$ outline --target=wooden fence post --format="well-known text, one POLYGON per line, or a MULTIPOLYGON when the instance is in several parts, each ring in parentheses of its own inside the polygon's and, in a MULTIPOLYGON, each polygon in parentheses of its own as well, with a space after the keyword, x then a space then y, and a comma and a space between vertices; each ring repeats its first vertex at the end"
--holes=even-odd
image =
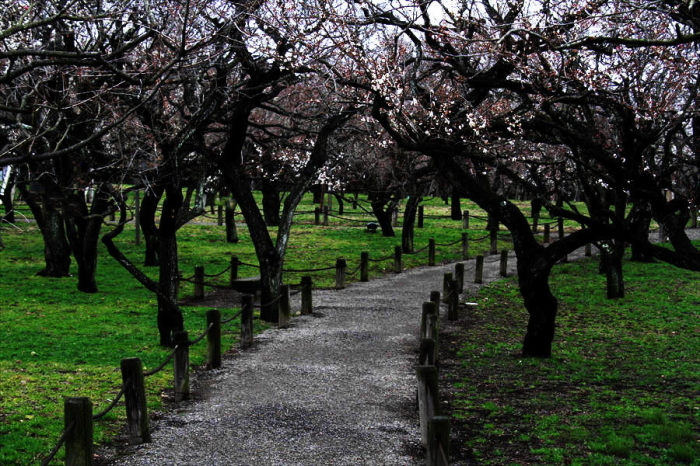
POLYGON ((490 248, 489 253, 492 255, 497 253, 498 229, 491 229, 490 231, 489 229, 490 244, 490 248))
POLYGON ((329 222, 329 209, 328 205, 324 205, 323 208, 323 226, 328 226, 329 222))
POLYGON ((173 342, 176 346, 173 363, 174 375, 174 389, 175 401, 178 402, 189 399, 190 392, 189 381, 189 343, 188 332, 184 331, 173 332, 173 342))
POLYGON ((416 370, 418 382, 418 403, 421 433, 421 441, 424 447, 427 447, 428 441, 428 420, 433 417, 440 414, 440 406, 438 400, 438 370, 436 366, 432 365, 430 366, 418 366, 416 370))
POLYGON ((484 256, 482 255, 478 255, 477 257, 476 255, 475 274, 474 283, 479 284, 483 283, 483 274, 484 256))
POLYGON ((550 228, 551 228, 549 223, 548 223, 544 225, 544 235, 543 242, 544 244, 548 244, 550 241, 550 228))
POLYGON ((448 311, 447 315, 449 321, 454 321, 458 319, 459 297, 458 284, 456 280, 451 280, 448 285, 450 292, 448 303, 448 311))
POLYGON ((500 276, 505 277, 507 276, 508 258, 508 250, 503 250, 501 251, 500 264, 500 276))
POLYGON ((239 344, 241 349, 249 348, 253 342, 253 302, 254 296, 250 294, 244 294, 242 297, 241 320, 241 331, 239 344))
POLYGON ((335 289, 345 289, 345 276, 347 267, 347 263, 346 259, 342 258, 337 258, 336 263, 336 278, 335 289))
POLYGON ((455 264, 455 273, 454 275, 457 282, 457 288, 459 293, 463 293, 465 266, 465 264, 460 262, 460 263, 455 264))
POLYGON ((420 340, 419 353, 419 360, 418 364, 422 366, 431 365, 435 365, 436 361, 434 360, 435 352, 435 340, 431 338, 423 338, 420 340))
POLYGON ((279 311, 278 328, 288 328, 291 317, 290 285, 286 284, 280 285, 280 296, 279 311))
POLYGON ((428 440, 426 456, 428 466, 448 466, 450 455, 450 420, 448 416, 433 416, 428 421, 428 425, 427 434, 428 440))
POLYGON ((204 299, 204 266, 196 266, 194 270, 194 299, 204 299))
POLYGON ((440 305, 441 295, 439 291, 431 291, 430 296, 430 301, 434 302, 436 306, 436 313, 437 311, 439 316, 439 307, 440 305))
POLYGON ((424 226, 424 206, 420 205, 418 208, 417 228, 423 228, 424 226))
POLYGON ((319 225, 320 223, 320 215, 321 211, 320 207, 315 207, 314 213, 315 215, 314 225, 319 225))
POLYGON ((120 365, 122 377, 122 381, 125 387, 124 394, 127 422, 127 428, 129 436, 129 443, 133 445, 151 441, 150 429, 145 388, 142 362, 140 358, 123 358, 120 365))
POLYGON ((397 274, 402 272, 402 250, 401 246, 395 246, 394 251, 394 273, 398 273, 397 274))
POLYGON ((301 315, 308 315, 313 312, 312 293, 312 286, 313 284, 311 276, 303 276, 301 280, 301 290, 302 297, 301 304, 301 315))
POLYGON ((449 302, 450 297, 450 293, 449 284, 453 279, 453 274, 450 272, 446 272, 443 276, 443 292, 442 290, 443 297, 442 295, 443 302, 449 302))
POLYGON ((428 260, 428 265, 431 266, 435 266, 436 261, 435 256, 436 256, 436 252, 435 250, 436 246, 435 239, 431 238, 430 240, 429 238, 428 260))
POLYGON ((369 252, 361 252, 360 273, 360 281, 365 282, 369 281, 369 252))
POLYGON ((221 314, 219 310, 214 309, 207 311, 206 316, 207 328, 209 329, 207 335, 207 366, 209 369, 213 369, 221 367, 222 360, 221 356, 222 352, 221 349, 222 345, 221 338, 221 314))
POLYGON ((64 400, 64 425, 67 430, 72 424, 73 426, 66 438, 65 445, 65 466, 91 466, 93 463, 93 432, 92 403, 88 397, 69 397, 64 400))
POLYGON ((465 210, 462 215, 463 221, 463 229, 468 230, 469 228, 469 210, 465 210))
POLYGON ((230 259, 230 286, 232 289, 234 285, 234 281, 238 279, 238 275, 239 261, 238 257, 234 255, 232 255, 230 259))
POLYGON ((421 317, 420 340, 429 339, 433 340, 433 354, 431 359, 435 365, 439 358, 438 350, 439 346, 440 317, 439 314, 439 304, 433 301, 428 301, 423 303, 421 317))
POLYGON ((468 260, 469 258, 469 242, 468 233, 464 232, 463 234, 462 232, 462 259, 464 260, 468 260))

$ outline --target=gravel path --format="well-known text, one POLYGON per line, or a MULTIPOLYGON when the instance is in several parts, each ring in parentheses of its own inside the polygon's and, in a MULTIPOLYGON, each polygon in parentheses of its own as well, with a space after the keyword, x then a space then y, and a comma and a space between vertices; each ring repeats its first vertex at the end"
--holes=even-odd
MULTIPOLYGON (((127 455, 110 461, 111 466, 164 465, 354 465, 418 465, 424 463, 415 402, 415 367, 422 302, 429 300, 430 291, 442 289, 443 273, 454 271, 454 264, 416 269, 364 283, 353 283, 343 290, 314 290, 314 315, 293 318, 290 329, 273 329, 256 336, 254 347, 224 360, 223 368, 212 371, 193 383, 193 389, 201 394, 201 400, 185 403, 153 423, 153 441, 149 444, 125 448, 127 455)), ((486 257, 484 281, 498 279, 498 256, 486 257)), ((465 283, 473 282, 473 260, 466 263, 465 283)), ((514 273, 515 261, 511 256, 510 272, 514 273)))

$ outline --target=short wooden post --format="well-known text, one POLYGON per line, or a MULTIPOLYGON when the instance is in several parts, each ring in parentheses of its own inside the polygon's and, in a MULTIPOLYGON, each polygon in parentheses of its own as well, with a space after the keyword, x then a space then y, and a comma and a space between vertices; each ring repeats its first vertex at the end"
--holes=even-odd
POLYGON ((558 235, 559 239, 560 239, 564 238, 565 234, 564 229, 564 219, 563 217, 559 217, 557 221, 558 223, 558 235))
POLYGON ((308 315, 313 312, 312 293, 312 288, 313 284, 311 276, 303 276, 301 280, 301 315, 308 315))
POLYGON ((369 281, 369 252, 361 252, 360 273, 360 281, 365 282, 369 281))
POLYGON ((423 228, 424 226, 424 206, 420 205, 418 208, 417 228, 423 228))
POLYGON ((419 360, 418 364, 424 366, 431 365, 435 365, 434 357, 435 353, 435 340, 431 338, 424 338, 420 340, 419 353, 419 360))
POLYGON ((469 240, 468 233, 464 232, 463 234, 462 232, 462 259, 464 260, 468 260, 469 258, 469 240))
POLYGON ((585 257, 591 257, 592 255, 592 250, 591 243, 589 243, 585 245, 584 253, 585 257))
POLYGON ((465 210, 462 215, 463 223, 463 229, 468 230, 469 228, 469 210, 465 210))
POLYGON ((320 223, 320 217, 321 211, 320 207, 315 207, 314 213, 315 215, 314 225, 319 225, 320 223))
POLYGON ((328 205, 324 205, 323 208, 323 226, 328 226, 329 222, 329 209, 328 205))
POLYGON ((253 302, 254 296, 250 294, 244 294, 242 297, 241 322, 241 331, 239 345, 241 349, 249 348, 253 342, 253 302))
POLYGON ((394 273, 398 273, 397 274, 402 272, 402 250, 401 246, 395 246, 394 251, 394 273))
POLYGON ((347 263, 346 259, 342 258, 337 258, 336 263, 336 278, 335 289, 345 289, 345 278, 347 267, 347 263))
POLYGON ((233 288, 235 280, 239 279, 238 278, 239 260, 237 256, 233 255, 230 259, 230 287, 233 288))
POLYGON ((280 286, 280 296, 279 311, 278 328, 287 328, 291 319, 291 310, 290 291, 290 287, 287 283, 280 286))
POLYGON ((508 261, 508 250, 503 250, 501 251, 500 262, 500 276, 505 277, 507 277, 508 261))
POLYGON ((450 272, 445 272, 443 276, 443 291, 442 289, 443 297, 443 302, 449 302, 450 297, 450 293, 449 284, 453 279, 453 274, 450 272))
POLYGON ((435 255, 436 257, 436 245, 435 240, 431 238, 430 240, 429 238, 428 259, 428 265, 431 266, 435 266, 436 260, 435 255))
POLYGON ((490 243, 490 247, 489 254, 493 255, 497 253, 498 229, 492 229, 490 230, 489 231, 490 243))
POLYGON ((548 244, 550 241, 550 228, 551 228, 549 223, 545 224, 544 225, 544 235, 543 242, 544 244, 548 244))
POLYGON ((221 314, 219 310, 213 309, 206 312, 206 319, 208 331, 207 336, 207 367, 210 369, 220 368, 222 363, 221 350, 222 343, 221 340, 221 314))
POLYGON ((458 314, 459 296, 458 285, 456 280, 451 280, 448 284, 449 293, 448 306, 448 311, 447 316, 449 321, 454 321, 458 319, 458 314))
POLYGON ((430 366, 418 366, 416 370, 418 382, 418 403, 421 433, 421 441, 424 447, 427 447, 428 441, 428 420, 433 417, 440 414, 440 406, 438 400, 438 370, 436 366, 432 365, 430 366))
POLYGON ((457 288, 459 293, 463 292, 464 281, 465 265, 464 263, 456 263, 455 266, 455 280, 457 283, 457 288))
POLYGON ((120 365, 122 377, 122 382, 124 385, 124 396, 127 420, 127 427, 130 444, 139 444, 151 441, 149 418, 147 408, 147 401, 146 397, 142 362, 140 358, 123 358, 120 365))
POLYGON ((482 255, 478 255, 477 257, 476 255, 475 274, 474 283, 479 284, 483 283, 483 274, 484 256, 482 255))
POLYGON ((436 307, 436 312, 439 311, 439 308, 441 300, 441 293, 438 291, 431 291, 430 296, 430 301, 435 303, 436 307))
POLYGON ((173 342, 176 346, 173 362, 174 378, 174 393, 175 401, 178 402, 189 399, 190 392, 189 379, 189 343, 188 332, 184 331, 173 332, 173 342))
POLYGON ((64 423, 65 429, 70 429, 65 441, 65 466, 91 466, 93 463, 93 432, 92 403, 90 399, 86 397, 69 397, 64 400, 64 423))
POLYGON ((440 317, 439 319, 439 305, 432 301, 423 302, 421 317, 420 340, 429 339, 433 340, 433 354, 431 359, 435 365, 439 358, 438 350, 439 346, 440 317))
POLYGON ((204 299, 204 266, 196 266, 194 270, 194 299, 204 299))
POLYGON ((426 455, 428 466, 448 466, 450 459, 450 420, 448 416, 433 416, 428 421, 428 430, 427 434, 428 440, 426 455))

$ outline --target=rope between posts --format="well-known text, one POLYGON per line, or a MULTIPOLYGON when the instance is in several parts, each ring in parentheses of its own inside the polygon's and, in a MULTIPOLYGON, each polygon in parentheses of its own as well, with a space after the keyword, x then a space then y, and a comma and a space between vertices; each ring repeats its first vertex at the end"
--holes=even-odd
POLYGON ((242 313, 242 311, 237 312, 239 313, 234 314, 231 318, 221 321, 222 326, 223 325, 228 323, 234 320, 239 317, 242 313))
POLYGON ((205 277, 214 278, 222 275, 225 273, 230 271, 231 270, 231 266, 229 265, 227 268, 220 272, 216 274, 204 274, 205 277))
POLYGON ((213 322, 209 324, 209 325, 203 332, 201 335, 194 340, 189 342, 189 346, 195 345, 196 344, 200 341, 207 335, 214 324, 213 322))
POLYGON ((380 262, 388 260, 393 260, 394 258, 394 256, 393 255, 382 258, 376 259, 374 259, 368 258, 368 261, 371 262, 380 262))
POLYGON ((413 252, 404 252, 403 254, 409 255, 418 254, 426 250, 431 246, 429 244, 424 247, 420 249, 413 252))
POLYGON ((352 219, 335 215, 329 213, 328 216, 349 222, 366 223, 371 220, 365 219, 352 219))
POLYGON ((113 409, 124 394, 127 386, 130 380, 123 384, 119 392, 108 406, 101 412, 92 416, 92 420, 97 420, 103 417, 113 409))
POLYGON ((279 296, 270 302, 264 304, 260 303, 262 304, 253 305, 253 307, 257 308, 261 308, 271 306, 275 304, 280 301, 281 297, 282 296, 279 296))
POLYGON ((299 270, 291 269, 284 269, 281 271, 288 273, 308 273, 332 270, 336 269, 335 265, 328 267, 312 269, 297 269, 299 270))
POLYGON ((159 366, 155 369, 151 371, 144 372, 144 377, 147 377, 153 375, 157 373, 164 368, 169 361, 173 358, 175 353, 178 349, 180 345, 176 345, 160 366, 159 366))
POLYGON ((68 436, 72 432, 76 425, 76 421, 74 419, 65 430, 55 446, 42 461, 41 466, 47 466, 53 459, 65 442, 68 436))
POLYGON ((453 242, 447 243, 435 243, 436 246, 441 246, 445 247, 454 245, 459 243, 463 241, 462 240, 461 238, 453 242))

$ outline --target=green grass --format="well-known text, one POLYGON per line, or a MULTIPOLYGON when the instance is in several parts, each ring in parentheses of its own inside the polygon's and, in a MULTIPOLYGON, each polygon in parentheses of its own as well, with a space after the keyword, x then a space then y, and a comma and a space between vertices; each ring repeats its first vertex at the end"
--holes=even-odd
POLYGON ((700 464, 700 370, 698 321, 700 298, 699 275, 663 264, 625 263, 627 297, 609 301, 605 297, 605 278, 597 273, 598 263, 593 260, 557 266, 552 280, 554 292, 561 302, 552 359, 524 359, 519 356, 520 343, 527 317, 513 278, 483 289, 476 299, 479 305, 459 332, 464 341, 457 345, 460 362, 452 405, 454 417, 466 439, 462 446, 464 454, 484 465, 536 464, 559 465, 637 465, 700 464))

